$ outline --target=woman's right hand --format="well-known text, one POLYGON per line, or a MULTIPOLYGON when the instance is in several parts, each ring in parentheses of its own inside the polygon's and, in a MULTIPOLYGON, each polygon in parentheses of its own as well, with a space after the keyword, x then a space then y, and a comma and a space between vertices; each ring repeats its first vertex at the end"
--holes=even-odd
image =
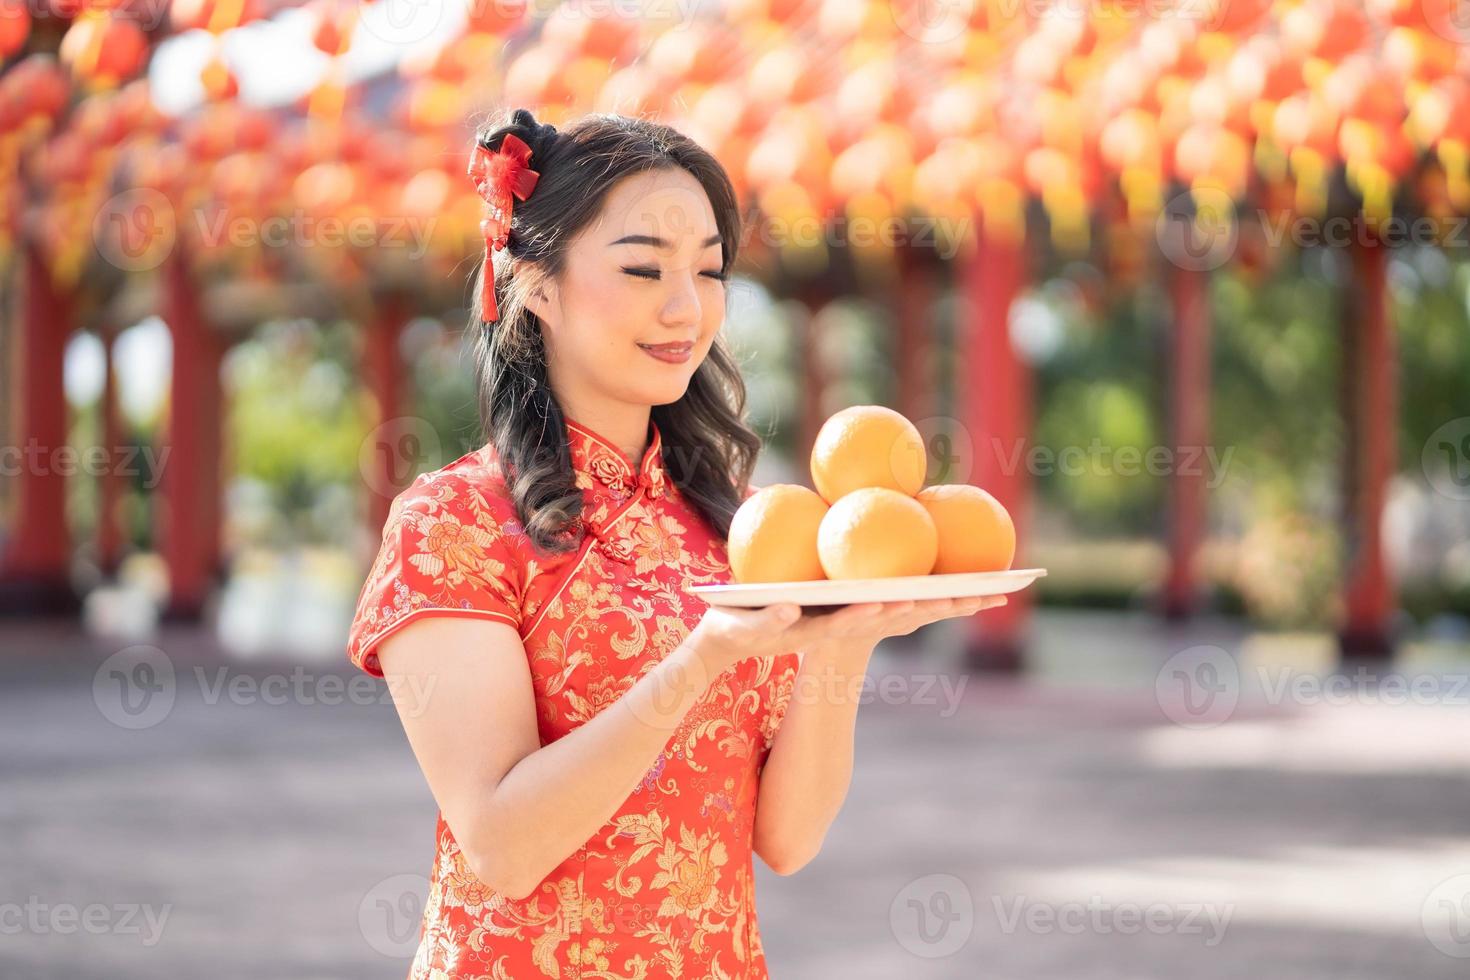
POLYGON ((874 602, 848 605, 829 613, 805 614, 800 604, 785 602, 757 608, 710 606, 688 638, 712 672, 717 673, 743 659, 758 656, 769 656, 808 648, 820 641, 832 639, 860 629, 864 622, 882 608, 882 604, 874 602))

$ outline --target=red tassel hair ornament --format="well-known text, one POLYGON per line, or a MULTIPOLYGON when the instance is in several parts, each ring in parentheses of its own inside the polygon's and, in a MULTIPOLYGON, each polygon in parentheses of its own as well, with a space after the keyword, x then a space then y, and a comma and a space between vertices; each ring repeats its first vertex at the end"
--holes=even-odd
POLYGON ((480 229, 486 243, 485 262, 481 294, 482 321, 489 322, 498 320, 498 313, 494 288, 495 279, 492 252, 506 247, 512 222, 513 200, 527 200, 537 183, 540 174, 528 167, 532 149, 513 133, 506 133, 498 150, 493 151, 477 143, 470 160, 468 174, 474 182, 477 191, 488 206, 487 216, 481 222, 480 229))

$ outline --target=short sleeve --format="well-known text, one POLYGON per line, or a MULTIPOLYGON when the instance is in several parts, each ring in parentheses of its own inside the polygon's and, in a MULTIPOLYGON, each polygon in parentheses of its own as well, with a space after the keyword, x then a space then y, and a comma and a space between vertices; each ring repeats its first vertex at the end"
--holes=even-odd
POLYGON ((761 723, 761 738, 757 753, 757 773, 762 771, 769 757, 771 749, 794 695, 795 682, 800 670, 800 658, 794 651, 776 655, 773 664, 772 675, 769 681, 769 705, 767 713, 761 723))
POLYGON ((509 504, 487 496, 469 480, 432 473, 424 475, 395 498, 383 529, 382 544, 360 593, 348 637, 347 652, 352 663, 372 675, 384 676, 375 650, 382 640, 420 617, 450 615, 476 617, 506 623, 520 630, 523 593, 521 567, 514 539, 513 511, 505 513, 509 504))

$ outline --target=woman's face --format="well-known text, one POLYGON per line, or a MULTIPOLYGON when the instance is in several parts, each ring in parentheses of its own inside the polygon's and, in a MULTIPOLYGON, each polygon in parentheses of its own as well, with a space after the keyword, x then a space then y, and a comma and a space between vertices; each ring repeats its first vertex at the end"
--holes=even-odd
POLYGON ((572 415, 602 410, 601 401, 644 406, 668 404, 682 397, 694 372, 704 360, 722 324, 725 311, 725 283, 721 280, 722 251, 714 212, 700 183, 682 167, 630 175, 612 186, 600 215, 570 243, 562 274, 532 297, 529 305, 545 325, 551 383, 572 415), (647 349, 657 345, 683 345, 660 358, 647 349))

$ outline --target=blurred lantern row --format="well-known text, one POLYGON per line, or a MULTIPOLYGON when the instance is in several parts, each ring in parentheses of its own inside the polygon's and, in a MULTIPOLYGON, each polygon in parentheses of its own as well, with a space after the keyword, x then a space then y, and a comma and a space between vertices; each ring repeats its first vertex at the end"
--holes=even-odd
MULTIPOLYGON (((1319 216, 1340 173, 1370 219, 1384 217, 1407 195, 1431 217, 1470 211, 1470 55, 1453 0, 1198 1, 1167 9, 1133 3, 1019 4, 992 0, 937 6, 920 0, 735 0, 698 16, 626 18, 618 4, 567 2, 546 13, 519 0, 472 0, 443 14, 463 17, 459 32, 441 46, 403 44, 396 75, 348 82, 340 64, 358 31, 391 43, 408 41, 377 5, 315 0, 304 8, 310 43, 331 61, 314 89, 295 104, 267 111, 239 105, 236 71, 224 55, 224 36, 263 18, 302 15, 270 0, 177 0, 161 11, 143 0, 54 0, 39 13, 25 0, 0 2, 0 155, 15 165, 26 154, 28 191, 45 224, 68 236, 77 217, 76 198, 129 187, 156 187, 177 204, 220 208, 249 220, 301 206, 311 215, 434 217, 433 250, 441 258, 460 255, 478 218, 462 172, 470 115, 496 105, 529 105, 554 122, 591 109, 653 115, 688 131, 726 164, 745 202, 776 226, 927 215, 950 219, 988 211, 994 221, 1013 224, 1026 200, 1040 202, 1058 248, 1086 250, 1102 222, 1146 236, 1170 195, 1185 192, 1319 216), (174 34, 212 32, 220 45, 201 70, 202 103, 179 119, 152 115, 139 89, 152 52, 174 34)), ((9 203, 3 247, 13 247, 18 213, 9 203)), ((781 250, 821 249, 823 243, 792 235, 781 250)), ((67 275, 80 273, 74 260, 57 255, 67 275)), ((966 238, 967 221, 943 225, 966 238)))
MULTIPOLYGON (((454 23, 410 24, 384 3, 158 0, 0 0, 0 166, 20 176, 0 199, 0 268, 24 268, 31 297, 27 333, 72 329, 52 314, 68 300, 94 306, 146 279, 186 349, 212 363, 219 352, 200 330, 202 283, 306 285, 358 309, 376 309, 364 371, 388 419, 401 398, 391 348, 406 309, 449 311, 463 304, 465 259, 476 254, 482 205, 465 175, 473 121, 491 109, 524 105, 555 124, 592 110, 656 117, 690 134, 725 164, 755 229, 742 246, 746 271, 817 305, 842 287, 837 266, 865 265, 901 277, 899 330, 911 338, 924 331, 924 263, 895 229, 925 219, 968 301, 966 384, 988 394, 965 410, 973 431, 1023 440, 1029 433, 1028 378, 1004 331, 1012 302, 1028 282, 1027 242, 1039 236, 1056 252, 1093 254, 1110 289, 1128 289, 1162 268, 1178 334, 1170 356, 1180 440, 1208 441, 1208 319, 1200 273, 1212 266, 1211 241, 1229 241, 1231 261, 1256 269, 1281 251, 1262 245, 1261 222, 1346 211, 1370 228, 1404 206, 1445 224, 1470 211, 1470 53, 1455 0, 1189 0, 1176 4, 896 0, 729 0, 721 5, 650 4, 635 18, 624 3, 471 0, 430 9, 454 23), (320 61, 318 78, 302 98, 270 108, 244 101, 230 36, 268 19, 298 24, 303 57, 320 61), (192 109, 164 114, 150 89, 149 63, 162 46, 189 34, 207 46, 192 109), (354 49, 390 48, 392 69, 359 77, 347 69, 354 49), (391 291, 395 303, 363 306, 391 291)), ((1381 462, 1389 448, 1371 419, 1393 407, 1378 354, 1389 338, 1380 251, 1357 256, 1368 293, 1352 302, 1375 313, 1344 328, 1362 357, 1365 431, 1353 450, 1381 462)), ((1382 467, 1375 463, 1353 524, 1364 542, 1348 616, 1365 637, 1382 627, 1389 595, 1371 526, 1381 508, 1382 467)), ((1191 567, 1203 532, 1203 485, 1176 483, 1168 605, 1187 607, 1195 588, 1191 567)), ((21 572, 36 582, 61 559, 37 528, 52 520, 44 487, 30 486, 22 510, 21 572)), ((52 425, 41 379, 60 376, 56 344, 31 343, 25 367, 37 427, 52 425)), ((175 595, 186 608, 214 558, 174 533, 175 595)), ((807 420, 821 418, 814 339, 805 344, 807 420)), ((1023 515, 1024 482, 998 472, 993 485, 1011 513, 1023 515)), ((899 365, 904 392, 927 390, 919 357, 899 365)), ((1024 597, 993 616, 1005 635, 1024 613, 1024 597)), ((261 312, 235 295, 223 312, 246 319, 261 312)), ((211 512, 188 511, 175 527, 208 528, 211 512)), ((212 397, 176 377, 176 400, 212 397)))

